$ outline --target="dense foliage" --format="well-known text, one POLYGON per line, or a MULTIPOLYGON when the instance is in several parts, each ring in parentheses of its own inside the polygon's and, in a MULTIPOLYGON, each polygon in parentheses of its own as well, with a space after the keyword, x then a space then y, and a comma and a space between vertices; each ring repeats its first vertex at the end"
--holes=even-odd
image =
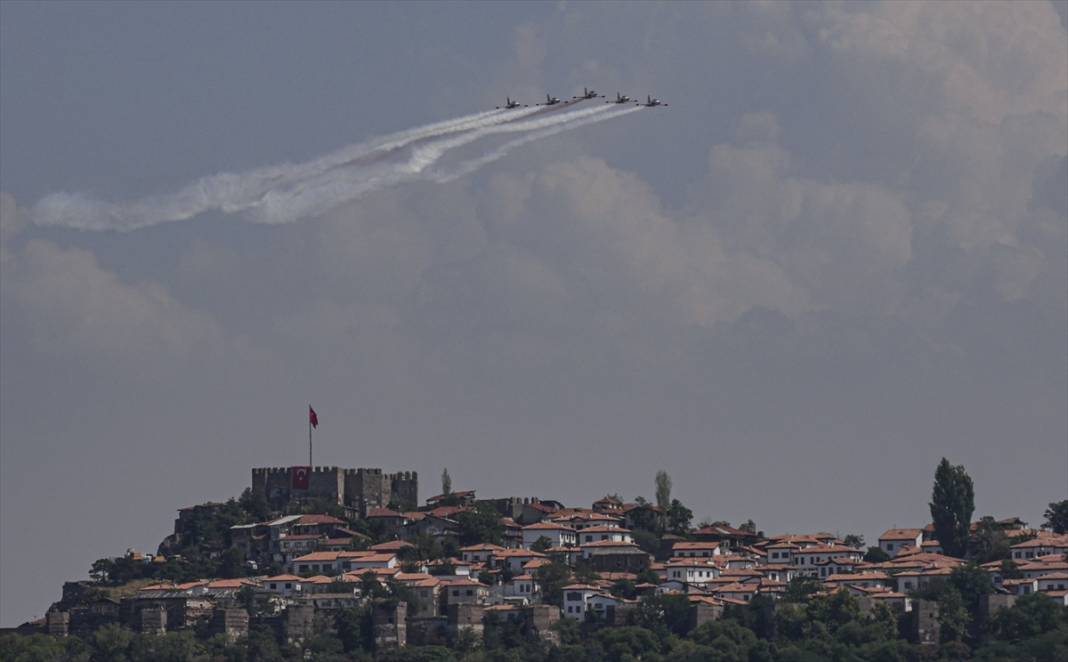
POLYGON ((936 470, 930 510, 935 530, 935 536, 948 556, 963 557, 967 549, 972 515, 974 511, 974 488, 972 480, 962 465, 952 466, 946 458, 942 458, 936 470))
POLYGON ((957 659, 1057 661, 1068 659, 1068 610, 1041 593, 1022 597, 1010 608, 1000 610, 984 623, 979 619, 978 598, 987 587, 972 568, 956 574, 927 596, 950 608, 956 623, 943 622, 942 643, 925 649, 910 643, 904 635, 913 627, 910 614, 899 614, 880 606, 866 613, 849 593, 774 602, 762 595, 746 606, 730 608, 723 619, 693 627, 685 596, 663 596, 644 599, 622 624, 610 626, 594 621, 583 623, 566 619, 554 627, 559 644, 550 643, 518 623, 490 620, 482 637, 467 633, 436 646, 414 646, 399 650, 375 650, 372 626, 366 609, 341 610, 302 646, 284 644, 270 628, 254 628, 247 639, 229 645, 222 637, 197 637, 194 632, 170 633, 162 636, 140 635, 117 625, 103 627, 90 638, 6 635, 0 638, 0 660, 122 660, 133 662, 153 660, 348 660, 502 662, 513 661, 621 662, 625 661, 814 662, 822 660, 865 661, 953 660, 957 659))

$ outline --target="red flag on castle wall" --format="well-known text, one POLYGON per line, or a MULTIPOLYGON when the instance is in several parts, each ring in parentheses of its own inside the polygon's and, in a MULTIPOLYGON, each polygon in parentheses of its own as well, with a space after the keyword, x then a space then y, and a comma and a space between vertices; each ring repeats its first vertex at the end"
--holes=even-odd
POLYGON ((311 467, 305 466, 296 466, 291 468, 292 484, 292 489, 301 490, 305 490, 309 489, 310 479, 310 471, 311 467))
POLYGON ((317 428, 318 424, 318 420, 317 415, 314 409, 309 405, 309 423, 313 428, 317 428))

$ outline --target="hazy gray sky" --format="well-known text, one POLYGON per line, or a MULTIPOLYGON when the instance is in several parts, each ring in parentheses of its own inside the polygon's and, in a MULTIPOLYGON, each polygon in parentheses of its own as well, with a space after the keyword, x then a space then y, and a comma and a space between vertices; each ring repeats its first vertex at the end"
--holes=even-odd
POLYGON ((1033 523, 1068 490, 1068 41, 1064 3, 456 4, 2 3, 0 9, 0 620, 6 626, 43 613, 65 580, 84 576, 94 558, 156 547, 180 506, 239 495, 253 466, 302 463, 308 401, 320 412, 317 457, 321 463, 419 470, 427 497, 447 465, 457 487, 487 495, 535 495, 583 505, 609 492, 651 496, 656 469, 671 473, 677 495, 701 518, 754 520, 766 532, 826 530, 875 536, 887 527, 925 524, 933 468, 942 455, 966 466, 976 482, 978 514, 1020 515, 1033 523), (573 95, 584 86, 667 99, 672 107, 633 114, 523 146, 479 172, 447 184, 415 181, 291 223, 267 226, 217 212, 126 233, 80 231, 34 224, 35 204, 60 191, 117 202, 173 193, 198 177, 308 159, 385 133, 490 108, 505 98, 573 95))

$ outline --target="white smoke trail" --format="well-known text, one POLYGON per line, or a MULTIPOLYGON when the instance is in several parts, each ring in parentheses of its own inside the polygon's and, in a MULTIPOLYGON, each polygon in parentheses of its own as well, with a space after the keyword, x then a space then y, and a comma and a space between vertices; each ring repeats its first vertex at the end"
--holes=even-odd
POLYGON ((569 106, 558 109, 541 108, 487 111, 392 134, 368 142, 342 148, 311 161, 265 167, 241 173, 223 173, 199 179, 176 193, 120 203, 101 202, 80 194, 58 193, 44 197, 33 209, 34 222, 43 225, 58 225, 82 229, 126 231, 172 221, 185 220, 211 210, 220 210, 227 214, 244 213, 248 221, 277 224, 317 215, 376 190, 408 181, 429 178, 425 171, 448 152, 494 134, 535 132, 525 140, 507 143, 470 170, 501 157, 516 146, 562 130, 571 124, 581 125, 622 114, 609 105, 563 112, 569 106), (413 144, 410 158, 402 164, 387 160, 388 155, 413 144))
POLYGON ((568 124, 608 112, 611 107, 599 106, 593 108, 550 115, 534 119, 497 124, 459 134, 455 137, 439 139, 413 149, 412 155, 406 163, 390 165, 355 166, 330 170, 319 177, 303 181, 297 187, 274 189, 249 210, 249 221, 271 224, 289 223, 302 218, 318 215, 358 198, 367 193, 402 183, 426 178, 424 171, 438 161, 448 152, 490 135, 531 131, 568 124))
POLYGON ((641 107, 630 107, 622 109, 618 109, 614 112, 578 120, 565 124, 535 131, 525 136, 508 141, 487 154, 459 163, 450 171, 436 171, 429 176, 434 181, 440 183, 450 182, 472 173, 487 165, 504 157, 514 149, 527 144, 565 131, 569 131, 580 127, 620 117, 641 110, 641 107))
POLYGON ((88 230, 111 230, 126 231, 168 222, 185 220, 215 209, 228 213, 238 212, 257 204, 264 196, 277 187, 294 185, 302 181, 366 158, 395 151, 420 140, 517 120, 540 110, 540 109, 492 110, 427 125, 381 137, 368 142, 347 146, 318 158, 298 164, 286 163, 259 168, 241 173, 222 173, 201 178, 173 194, 151 196, 124 203, 113 203, 97 200, 83 194, 61 192, 48 195, 38 202, 33 209, 33 219, 37 224, 72 227, 88 230))

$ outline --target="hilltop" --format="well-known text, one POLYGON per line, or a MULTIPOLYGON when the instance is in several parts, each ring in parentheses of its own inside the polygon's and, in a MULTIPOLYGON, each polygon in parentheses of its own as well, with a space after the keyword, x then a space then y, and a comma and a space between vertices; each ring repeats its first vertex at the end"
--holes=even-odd
POLYGON ((768 534, 753 523, 694 522, 691 510, 671 495, 670 477, 660 472, 654 501, 608 494, 586 506, 533 497, 480 498, 475 490, 453 490, 446 471, 441 492, 418 503, 418 478, 414 473, 330 467, 253 468, 251 485, 236 499, 180 508, 172 531, 152 554, 134 551, 93 562, 87 580, 68 582, 43 619, 22 625, 0 639, 3 659, 281 659, 652 659, 920 659, 977 656, 993 659, 1063 659, 1068 646, 1068 502, 1051 504, 1043 528, 1034 528, 1017 518, 971 520, 972 485, 964 470, 943 462, 935 476, 930 523, 921 515, 913 528, 889 528, 870 546, 857 534, 841 537, 825 532, 768 534))

